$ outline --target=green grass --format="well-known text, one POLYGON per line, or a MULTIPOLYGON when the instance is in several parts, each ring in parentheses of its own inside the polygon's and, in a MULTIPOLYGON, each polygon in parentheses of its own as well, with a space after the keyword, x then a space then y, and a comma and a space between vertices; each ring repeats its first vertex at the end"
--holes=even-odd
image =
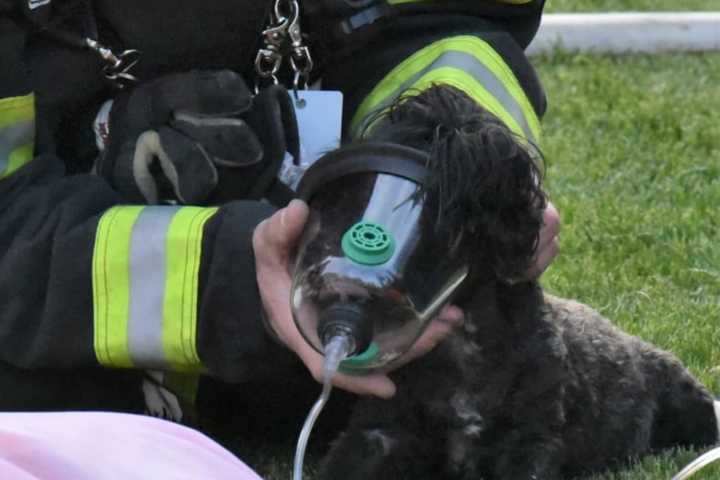
MULTIPOLYGON (((547 187, 562 215, 561 254, 542 280, 545 288, 555 293, 590 304, 628 331, 677 354, 699 378, 715 392, 720 393, 720 147, 720 111, 716 108, 720 93, 720 55, 691 55, 608 57, 560 54, 535 61, 548 93, 550 107, 544 122, 547 187)), ((667 479, 692 457, 694 451, 645 459, 635 468, 612 475, 593 477, 610 480, 667 479)), ((696 478, 720 478, 720 470, 715 469, 696 478)))
POLYGON ((589 12, 612 11, 715 11, 720 10, 720 0, 548 0, 545 9, 546 12, 589 12))

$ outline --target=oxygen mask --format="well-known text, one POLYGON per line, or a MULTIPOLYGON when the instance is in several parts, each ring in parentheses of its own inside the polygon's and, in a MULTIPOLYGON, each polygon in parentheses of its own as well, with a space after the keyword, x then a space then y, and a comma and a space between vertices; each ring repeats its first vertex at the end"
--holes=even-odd
POLYGON ((345 337, 349 356, 339 365, 342 371, 366 371, 383 367, 408 351, 443 305, 449 301, 467 275, 467 266, 461 261, 447 258, 448 247, 434 237, 431 228, 426 225, 429 217, 422 192, 426 175, 427 154, 414 149, 389 143, 367 143, 336 150, 319 159, 304 175, 299 187, 299 194, 310 206, 310 216, 301 239, 296 260, 291 297, 291 306, 295 322, 306 341, 322 354, 337 337, 345 337))

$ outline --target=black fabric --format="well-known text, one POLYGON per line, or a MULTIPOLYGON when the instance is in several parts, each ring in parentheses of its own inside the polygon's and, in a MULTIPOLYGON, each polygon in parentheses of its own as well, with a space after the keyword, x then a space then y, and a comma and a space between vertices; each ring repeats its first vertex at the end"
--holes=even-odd
POLYGON ((0 316, 0 360, 25 369, 48 367, 60 368, 97 365, 93 351, 92 322, 92 257, 96 226, 101 213, 119 201, 119 197, 101 178, 89 176, 65 177, 61 161, 54 156, 40 156, 8 178, 0 181, 0 303, 3 307, 0 316))
MULTIPOLYGON (((426 2, 420 1, 390 5, 383 2, 344 2, 340 0, 310 0, 304 3, 307 22, 311 25, 311 36, 317 49, 321 50, 320 65, 328 65, 330 69, 337 62, 350 55, 362 55, 372 43, 383 42, 398 26, 411 25, 414 31, 408 33, 422 36, 426 32, 425 27, 434 28, 448 16, 458 17, 464 16, 477 27, 485 23, 492 23, 510 35, 523 50, 527 47, 537 32, 545 0, 532 0, 528 3, 518 4, 484 1, 451 0, 440 2, 426 2), (419 24, 416 18, 423 19, 419 24)), ((449 27, 458 28, 463 22, 456 19, 449 27)))
POLYGON ((25 31, 15 22, 8 17, 0 16, 0 60, 0 64, 2 68, 3 81, 0 82, 0 98, 10 97, 22 95, 30 93, 27 78, 27 73, 24 60, 25 46, 27 35, 25 31))
POLYGON ((142 391, 142 372, 134 370, 112 370, 97 368, 65 369, 34 369, 30 371, 0 362, 0 408, 4 411, 48 411, 91 410, 114 411, 132 413, 143 413, 145 406, 142 391))
POLYGON ((263 322, 261 301, 257 285, 252 240, 252 234, 257 224, 272 214, 275 208, 265 203, 240 201, 223 206, 224 214, 210 219, 205 227, 200 276, 199 315, 202 320, 198 333, 198 352, 203 362, 213 375, 227 381, 242 382, 278 374, 298 361, 292 353, 269 336, 263 322))
POLYGON ((146 0, 95 0, 96 14, 109 26, 122 48, 133 48, 142 51, 142 59, 136 71, 140 80, 147 80, 165 74, 193 69, 210 69, 229 68, 242 72, 248 71, 254 58, 261 32, 265 24, 272 2, 268 0, 234 1, 224 0, 154 0, 150 3, 146 0))
MULTIPOLYGON (((87 374, 95 379, 84 379, 83 369, 98 366, 93 347, 93 310, 92 261, 97 223, 106 209, 120 202, 122 198, 99 177, 86 175, 64 176, 63 164, 55 156, 37 158, 10 178, 0 181, 0 303, 3 307, 0 317, 0 367, 0 392, 8 391, 22 371, 25 379, 16 385, 17 392, 12 395, 0 393, 0 408, 21 408, 23 399, 39 397, 32 405, 84 408, 100 407, 104 397, 110 409, 113 405, 130 405, 134 390, 111 401, 117 390, 113 387, 103 394, 101 386, 113 384, 114 373, 108 373, 107 381, 97 379, 98 373, 87 374), (46 383, 50 368, 65 370, 46 383), (60 396, 64 384, 79 387, 60 396)), ((251 238, 255 225, 273 212, 274 208, 264 203, 247 201, 226 204, 208 223, 204 234, 200 277, 198 351, 211 375, 234 381, 281 373, 297 361, 288 350, 271 339, 262 324, 260 299, 257 289, 251 238)))

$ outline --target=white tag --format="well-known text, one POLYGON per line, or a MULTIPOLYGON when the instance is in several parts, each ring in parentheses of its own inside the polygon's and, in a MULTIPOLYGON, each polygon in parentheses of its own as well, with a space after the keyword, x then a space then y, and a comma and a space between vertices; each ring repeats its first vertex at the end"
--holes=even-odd
POLYGON ((44 5, 50 4, 51 0, 28 0, 28 9, 33 10, 44 5))
POLYGON ((291 155, 286 154, 279 176, 282 182, 295 189, 304 171, 325 153, 339 147, 342 130, 342 111, 343 97, 341 92, 324 90, 298 90, 296 99, 295 92, 291 93, 299 129, 300 145, 300 160, 299 165, 295 164, 291 155))
POLYGON ((93 130, 95 134, 96 146, 100 152, 104 151, 109 141, 109 116, 113 102, 111 99, 102 104, 93 122, 93 130))

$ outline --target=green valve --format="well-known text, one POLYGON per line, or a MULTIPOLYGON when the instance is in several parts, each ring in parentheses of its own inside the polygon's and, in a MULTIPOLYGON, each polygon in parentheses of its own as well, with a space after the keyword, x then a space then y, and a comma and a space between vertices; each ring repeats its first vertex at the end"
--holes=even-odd
POLYGON ((395 243, 392 234, 382 226, 378 224, 370 222, 359 222, 351 227, 343 236, 341 242, 342 250, 348 258, 356 263, 367 265, 377 265, 385 263, 392 257, 395 247, 395 243))
POLYGON ((373 341, 363 353, 350 357, 342 361, 340 364, 339 370, 343 373, 347 373, 349 374, 363 372, 369 364, 376 360, 379 353, 379 346, 373 341))

